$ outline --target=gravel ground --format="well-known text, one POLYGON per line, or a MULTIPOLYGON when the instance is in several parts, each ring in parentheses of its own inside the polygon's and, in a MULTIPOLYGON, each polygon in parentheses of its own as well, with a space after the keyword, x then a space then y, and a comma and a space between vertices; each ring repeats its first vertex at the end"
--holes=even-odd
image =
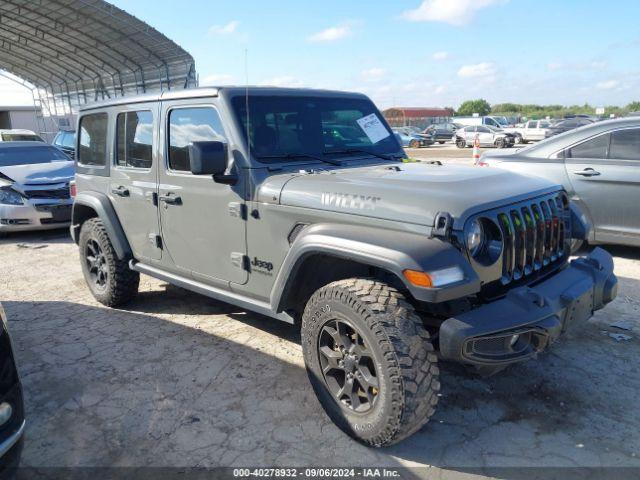
POLYGON ((302 466, 310 465, 423 466, 420 476, 466 478, 488 475, 504 478, 540 478, 540 471, 523 467, 609 467, 640 466, 640 358, 638 351, 640 332, 640 249, 611 248, 621 285, 618 299, 583 326, 576 328, 535 361, 526 362, 488 379, 479 378, 456 366, 443 366, 442 395, 436 415, 424 429, 401 444, 387 449, 368 449, 352 441, 333 426, 318 405, 305 374, 297 332, 288 325, 143 277, 140 296, 125 310, 106 309, 95 302, 84 285, 75 246, 63 231, 12 236, 0 241, 0 300, 7 310, 25 390, 28 423, 23 465, 38 467, 63 466, 302 466), (628 331, 610 326, 621 321, 628 331), (615 339, 609 334, 625 334, 627 339, 615 339))

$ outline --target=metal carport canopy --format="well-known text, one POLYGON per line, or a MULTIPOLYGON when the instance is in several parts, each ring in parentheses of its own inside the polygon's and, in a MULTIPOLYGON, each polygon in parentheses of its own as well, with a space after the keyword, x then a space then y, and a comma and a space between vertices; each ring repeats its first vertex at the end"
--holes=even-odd
POLYGON ((24 80, 37 90, 34 95, 39 98, 50 115, 68 112, 83 104, 133 94, 198 86, 194 60, 190 54, 160 32, 126 12, 102 0, 0 0, 0 68, 24 80))

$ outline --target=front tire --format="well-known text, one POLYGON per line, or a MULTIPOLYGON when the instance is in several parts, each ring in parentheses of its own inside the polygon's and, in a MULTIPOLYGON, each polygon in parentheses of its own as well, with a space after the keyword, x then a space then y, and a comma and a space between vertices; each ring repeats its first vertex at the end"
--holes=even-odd
POLYGON ((103 223, 99 218, 91 218, 82 225, 79 238, 80 259, 84 277, 91 292, 97 301, 108 307, 116 307, 127 303, 137 295, 139 284, 139 273, 130 269, 127 261, 118 259, 103 223))
POLYGON ((411 140, 409 144, 409 147, 412 148, 419 148, 420 146, 420 142, 417 140, 411 140))
POLYGON ((302 344, 307 372, 314 391, 328 416, 347 434, 366 445, 379 447, 397 443, 420 429, 434 413, 440 387, 437 360, 429 335, 413 308, 397 290, 385 283, 371 279, 356 278, 334 282, 317 290, 307 303, 302 320, 302 344))
POLYGON ((459 148, 465 148, 466 146, 466 140, 461 138, 460 138, 456 140, 456 146, 459 148))

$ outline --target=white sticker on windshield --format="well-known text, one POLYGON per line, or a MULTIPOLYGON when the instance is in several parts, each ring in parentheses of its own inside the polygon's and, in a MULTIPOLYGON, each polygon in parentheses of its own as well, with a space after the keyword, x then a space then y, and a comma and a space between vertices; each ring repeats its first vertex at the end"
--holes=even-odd
POLYGON ((391 134, 386 128, 375 113, 368 115, 357 120, 358 124, 373 144, 377 143, 382 140, 390 136, 391 134))

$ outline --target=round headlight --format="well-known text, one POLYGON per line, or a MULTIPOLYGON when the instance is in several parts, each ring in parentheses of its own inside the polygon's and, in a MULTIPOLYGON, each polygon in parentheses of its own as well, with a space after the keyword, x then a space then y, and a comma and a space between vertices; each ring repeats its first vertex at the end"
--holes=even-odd
POLYGON ((472 257, 475 257, 481 250, 485 239, 482 225, 479 220, 476 219, 469 223, 465 231, 465 235, 466 245, 469 252, 472 257))

